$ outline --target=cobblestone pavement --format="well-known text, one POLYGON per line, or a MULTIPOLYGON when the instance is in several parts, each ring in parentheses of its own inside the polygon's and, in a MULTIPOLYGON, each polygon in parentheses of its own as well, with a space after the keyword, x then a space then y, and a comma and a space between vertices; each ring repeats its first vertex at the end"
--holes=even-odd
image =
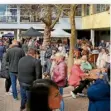
MULTIPOLYGON (((88 108, 88 99, 85 97, 79 97, 75 99, 72 98, 70 94, 70 91, 74 88, 70 87, 67 87, 69 88, 65 88, 64 91, 65 108, 65 111, 89 111, 87 110, 88 108)), ((19 111, 20 104, 20 100, 14 100, 11 95, 6 95, 4 87, 4 79, 0 79, 0 111, 19 111)))

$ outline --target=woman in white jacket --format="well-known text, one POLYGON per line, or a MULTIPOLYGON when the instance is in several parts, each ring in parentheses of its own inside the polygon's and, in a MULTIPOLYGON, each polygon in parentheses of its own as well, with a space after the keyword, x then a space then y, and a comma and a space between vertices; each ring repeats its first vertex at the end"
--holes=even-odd
POLYGON ((98 55, 96 66, 97 64, 97 68, 104 68, 106 64, 106 63, 108 60, 108 54, 106 53, 106 49, 102 48, 100 54, 99 52, 99 57, 98 55))

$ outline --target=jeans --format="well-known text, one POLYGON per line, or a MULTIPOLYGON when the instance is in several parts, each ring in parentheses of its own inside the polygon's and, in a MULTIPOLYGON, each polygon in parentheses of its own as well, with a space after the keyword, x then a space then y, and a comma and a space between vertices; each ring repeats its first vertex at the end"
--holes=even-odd
POLYGON ((11 85, 11 81, 9 77, 9 80, 7 77, 5 81, 5 86, 6 92, 10 92, 9 91, 11 85))
MULTIPOLYGON (((61 104, 60 111, 64 111, 64 100, 62 98, 61 104)), ((63 95, 63 87, 59 87, 60 94, 63 95)))
POLYGON ((24 87, 20 85, 20 89, 21 99, 21 107, 19 108, 24 109, 26 108, 26 104, 30 95, 30 92, 24 87))
POLYGON ((50 59, 47 59, 45 63, 44 64, 43 69, 43 73, 46 72, 49 74, 50 74, 50 69, 52 64, 50 59))
POLYGON ((17 79, 17 77, 15 73, 10 72, 10 74, 9 72, 11 80, 12 88, 13 98, 16 99, 17 99, 18 96, 17 91, 16 85, 17 79))

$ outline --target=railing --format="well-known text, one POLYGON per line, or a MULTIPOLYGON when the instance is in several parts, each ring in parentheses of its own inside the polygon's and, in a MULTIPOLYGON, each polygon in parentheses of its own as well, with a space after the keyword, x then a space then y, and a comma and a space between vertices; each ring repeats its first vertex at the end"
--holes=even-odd
MULTIPOLYGON (((7 24, 16 23, 21 23, 24 24, 22 23, 26 24, 37 23, 44 23, 40 20, 38 20, 40 19, 35 16, 29 15, 19 15, 21 16, 13 15, 0 15, 0 24, 3 23, 9 23, 7 24)), ((55 18, 52 18, 52 20, 55 20, 55 18)), ((59 22, 58 20, 57 24, 59 22)))
POLYGON ((28 15, 20 15, 20 23, 33 23, 38 22, 42 23, 36 16, 28 15))
POLYGON ((4 15, 0 15, 0 23, 17 23, 17 15, 6 16, 4 15))

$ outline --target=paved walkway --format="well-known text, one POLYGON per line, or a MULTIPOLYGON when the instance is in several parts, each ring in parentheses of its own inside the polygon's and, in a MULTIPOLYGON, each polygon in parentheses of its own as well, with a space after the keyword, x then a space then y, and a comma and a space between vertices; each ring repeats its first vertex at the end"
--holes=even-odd
MULTIPOLYGON (((70 87, 67 87, 69 88, 65 88, 64 91, 65 95, 64 93, 65 107, 65 111, 89 111, 87 110, 88 108, 88 99, 85 97, 79 97, 75 99, 72 98, 70 94, 70 91, 74 88, 70 87)), ((20 104, 20 100, 17 101, 12 98, 12 96, 8 95, 6 95, 4 87, 4 79, 0 79, 0 111, 19 111, 20 104)))

